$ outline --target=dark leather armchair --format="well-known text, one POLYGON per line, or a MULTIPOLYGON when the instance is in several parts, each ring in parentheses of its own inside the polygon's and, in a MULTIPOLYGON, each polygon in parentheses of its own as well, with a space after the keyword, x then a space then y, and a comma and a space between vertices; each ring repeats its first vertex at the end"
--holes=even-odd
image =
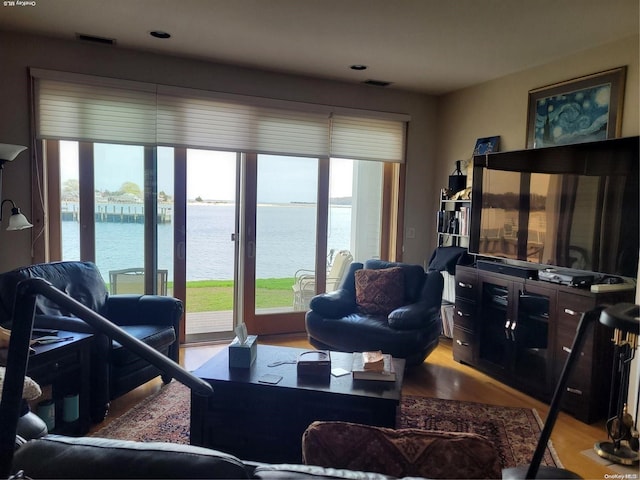
POLYGON ((442 329, 440 314, 444 279, 439 271, 425 272, 421 266, 375 260, 369 260, 364 263, 353 263, 339 290, 319 295, 312 299, 310 305, 311 310, 306 313, 306 328, 310 342, 315 348, 346 352, 381 350, 396 357, 406 359, 407 366, 420 364, 437 346, 442 329), (404 304, 387 315, 363 313, 356 299, 355 272, 361 269, 387 269, 400 266, 404 279, 404 304))
MULTIPOLYGON (((9 328, 17 284, 24 279, 38 277, 46 280, 87 307, 103 316, 133 336, 177 362, 179 353, 178 336, 180 319, 183 312, 182 302, 177 299, 163 296, 130 294, 124 295, 109 295, 104 280, 94 263, 73 261, 46 263, 22 267, 0 275, 0 324, 9 328)), ((34 328, 56 329, 94 334, 91 359, 91 417, 94 422, 99 422, 104 418, 110 401, 159 375, 161 371, 105 335, 96 333, 88 324, 43 297, 37 297, 34 328)), ((162 380, 166 383, 172 379, 165 375, 162 380)))

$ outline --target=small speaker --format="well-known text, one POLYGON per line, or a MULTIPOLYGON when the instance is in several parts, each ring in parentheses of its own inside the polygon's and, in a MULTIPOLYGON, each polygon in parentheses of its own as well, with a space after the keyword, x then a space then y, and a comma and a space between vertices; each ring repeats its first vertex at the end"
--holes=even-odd
POLYGON ((448 186, 451 193, 456 193, 466 188, 467 179, 467 175, 449 175, 449 182, 448 186))

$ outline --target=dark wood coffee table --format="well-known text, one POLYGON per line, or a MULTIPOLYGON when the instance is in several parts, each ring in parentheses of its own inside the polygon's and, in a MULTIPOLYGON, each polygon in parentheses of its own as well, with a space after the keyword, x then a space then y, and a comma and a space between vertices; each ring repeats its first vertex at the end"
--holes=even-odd
MULTIPOLYGON (((298 378, 295 360, 304 349, 258 345, 256 361, 250 369, 230 369, 228 365, 228 348, 223 350, 195 371, 195 375, 210 382, 215 394, 207 398, 191 394, 191 444, 212 448, 234 454, 241 459, 275 463, 301 463, 301 437, 308 425, 316 420, 338 420, 394 428, 401 395, 404 365, 404 359, 394 359, 397 377, 395 382, 366 381, 353 381, 350 374, 339 377, 330 376, 326 381, 298 378), (282 376, 278 384, 266 384, 259 381, 264 374, 282 376)), ((331 352, 332 368, 339 367, 351 371, 352 353, 331 352)))

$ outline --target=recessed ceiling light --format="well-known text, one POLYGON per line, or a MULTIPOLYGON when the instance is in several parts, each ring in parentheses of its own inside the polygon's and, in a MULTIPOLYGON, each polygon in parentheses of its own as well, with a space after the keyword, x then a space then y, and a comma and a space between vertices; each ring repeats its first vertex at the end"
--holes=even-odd
POLYGON ((368 67, 365 65, 359 64, 355 64, 350 66, 350 69, 358 71, 362 71, 367 69, 368 67))
POLYGON ((168 33, 163 31, 161 31, 155 30, 157 31, 152 31, 148 33, 153 37, 161 39, 167 39, 171 37, 172 36, 168 33))

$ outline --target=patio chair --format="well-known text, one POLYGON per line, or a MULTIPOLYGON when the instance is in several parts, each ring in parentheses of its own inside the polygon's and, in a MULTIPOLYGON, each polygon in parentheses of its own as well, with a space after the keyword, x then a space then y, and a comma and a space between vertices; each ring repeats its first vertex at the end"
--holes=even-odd
MULTIPOLYGON (((113 270, 109 271, 110 291, 111 294, 144 294, 145 287, 144 282, 144 268, 129 268, 127 269, 113 270)), ((167 288, 168 270, 162 269, 157 271, 158 278, 157 283, 158 295, 167 296, 167 288)))
MULTIPOLYGON (((301 269, 295 272, 293 285, 294 299, 293 306, 296 311, 304 310, 308 309, 311 298, 316 295, 316 283, 315 272, 311 270, 301 269)), ((353 262, 353 257, 349 251, 342 250, 337 252, 327 274, 326 283, 326 292, 334 291, 338 289, 343 278, 349 266, 353 262)))

